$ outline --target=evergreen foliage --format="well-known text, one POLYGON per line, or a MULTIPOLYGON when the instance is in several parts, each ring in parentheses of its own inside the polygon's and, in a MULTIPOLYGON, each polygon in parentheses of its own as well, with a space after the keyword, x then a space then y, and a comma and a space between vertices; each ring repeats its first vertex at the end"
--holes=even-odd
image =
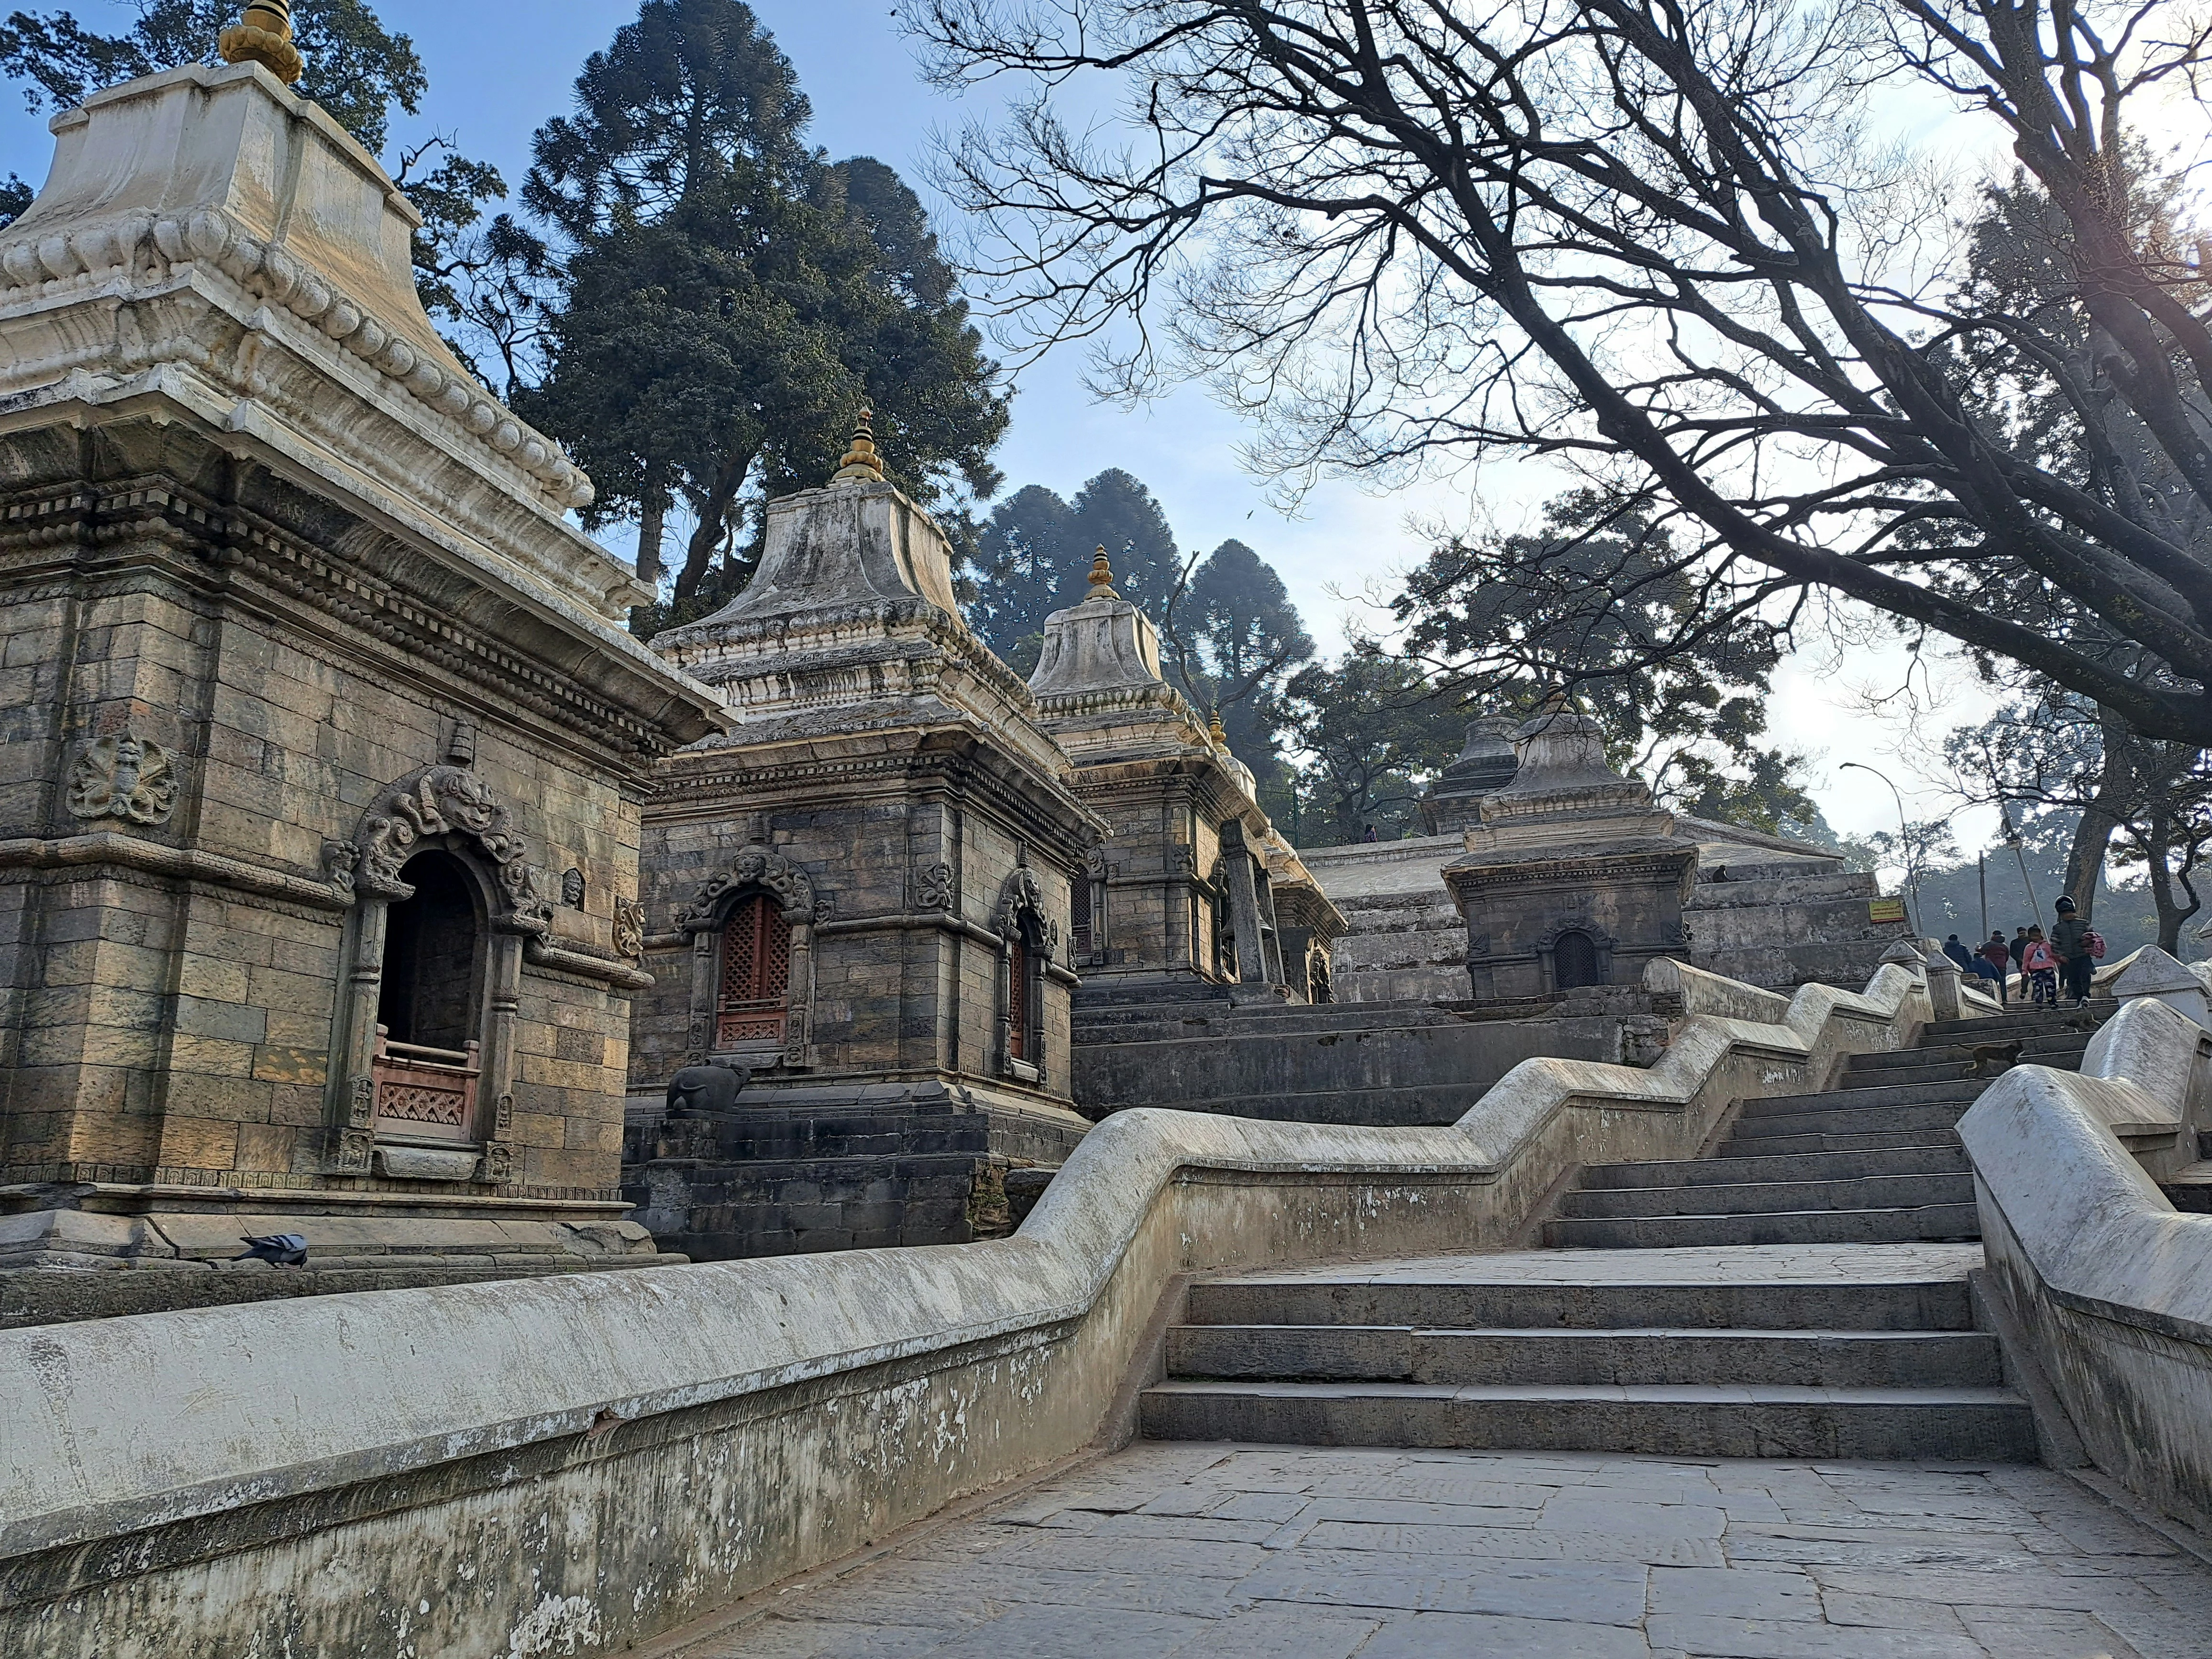
POLYGON ((553 237, 544 260, 558 276, 545 331, 544 379, 515 399, 526 415, 570 443, 600 490, 592 520, 638 520, 641 574, 656 578, 664 524, 679 506, 694 525, 676 573, 673 601, 635 619, 645 631, 708 611, 742 587, 757 558, 758 510, 767 497, 826 482, 865 404, 889 475, 923 502, 937 501, 954 481, 986 497, 1000 482, 988 456, 1007 422, 1007 401, 916 197, 891 168, 867 157, 834 165, 805 142, 811 111, 790 62, 739 0, 648 0, 576 81, 577 110, 540 128, 521 202, 553 237))

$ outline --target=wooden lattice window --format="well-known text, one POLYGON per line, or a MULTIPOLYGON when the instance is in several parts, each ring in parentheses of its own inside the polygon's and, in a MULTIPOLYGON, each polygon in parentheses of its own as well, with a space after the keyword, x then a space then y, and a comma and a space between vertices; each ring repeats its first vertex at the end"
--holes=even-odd
POLYGON ((1030 951, 1025 942, 1018 933, 1012 944, 1009 954, 1008 1017, 1009 1024, 1008 1049, 1011 1059, 1026 1061, 1030 1059, 1031 976, 1030 951))
POLYGON ((791 927, 780 906, 769 893, 755 893, 739 901, 724 926, 717 1012, 717 1047, 726 1048, 747 1042, 782 1042, 788 1005, 791 927))
POLYGON ((1555 988, 1565 989, 1603 984, 1596 945, 1588 933, 1574 929, 1559 933, 1553 945, 1555 988))
POLYGON ((1092 902, 1091 883, 1086 877, 1079 876, 1073 884, 1071 897, 1072 903, 1071 928, 1073 949, 1079 957, 1086 957, 1092 953, 1092 902))

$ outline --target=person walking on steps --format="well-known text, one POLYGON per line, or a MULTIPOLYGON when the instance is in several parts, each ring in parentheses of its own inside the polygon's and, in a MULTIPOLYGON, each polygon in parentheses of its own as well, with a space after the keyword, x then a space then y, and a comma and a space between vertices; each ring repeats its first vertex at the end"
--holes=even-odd
POLYGON ((2036 1006, 2056 1006, 2057 1000, 2057 959, 2039 926, 2027 929, 2026 942, 2020 958, 2025 987, 2028 991, 2030 1002, 2036 1006))
POLYGON ((2080 918, 2074 900, 2063 895, 2055 903, 2056 918, 2050 938, 2051 949, 2057 959, 2063 995, 2075 1006, 2087 1005, 2095 957, 2101 954, 2102 942, 2086 921, 2080 918))
POLYGON ((2001 1006, 2008 1002, 2008 975, 2011 956, 2007 942, 2000 929, 1993 932, 1988 942, 1981 947, 1978 954, 1992 970, 2001 1006))

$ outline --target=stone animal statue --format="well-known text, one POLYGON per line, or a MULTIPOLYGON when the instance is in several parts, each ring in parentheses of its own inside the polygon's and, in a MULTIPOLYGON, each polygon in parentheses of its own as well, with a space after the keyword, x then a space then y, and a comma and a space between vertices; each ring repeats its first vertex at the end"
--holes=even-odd
POLYGON ((674 1073, 667 1086, 665 1102, 669 1113, 727 1112, 734 1109, 737 1097, 750 1073, 727 1066, 708 1064, 684 1066, 674 1073))

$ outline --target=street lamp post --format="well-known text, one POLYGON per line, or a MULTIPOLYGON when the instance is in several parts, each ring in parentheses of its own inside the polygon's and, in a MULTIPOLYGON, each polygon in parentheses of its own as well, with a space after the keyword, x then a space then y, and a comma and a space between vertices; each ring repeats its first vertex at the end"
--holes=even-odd
POLYGON ((1893 781, 1878 769, 1856 762, 1843 762, 1838 768, 1865 770, 1881 780, 1891 788, 1899 817, 1900 829, 1900 845, 1905 859, 1905 883, 1911 901, 1910 921, 1916 937, 1926 937, 1920 923, 1917 862, 1911 846, 1909 825, 1900 792, 1893 781))

